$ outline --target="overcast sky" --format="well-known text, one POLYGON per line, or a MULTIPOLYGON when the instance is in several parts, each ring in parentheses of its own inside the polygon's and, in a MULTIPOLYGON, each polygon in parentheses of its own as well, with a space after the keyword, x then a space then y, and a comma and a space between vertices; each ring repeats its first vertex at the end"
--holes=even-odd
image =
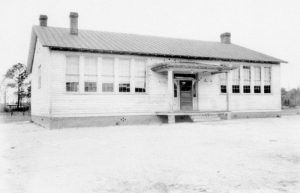
POLYGON ((300 0, 184 0, 147 0, 86 0, 82 1, 68 0, 1 0, 0 13, 0 22, 1 26, 0 35, 1 62, 0 74, 4 74, 9 66, 18 62, 26 63, 28 54, 31 29, 32 25, 38 25, 38 18, 40 14, 48 15, 48 26, 69 27, 69 11, 75 11, 79 13, 79 28, 86 29, 142 34, 213 41, 219 41, 219 35, 223 32, 231 32, 233 43, 288 61, 288 64, 282 64, 281 83, 283 87, 289 88, 300 86, 300 0))

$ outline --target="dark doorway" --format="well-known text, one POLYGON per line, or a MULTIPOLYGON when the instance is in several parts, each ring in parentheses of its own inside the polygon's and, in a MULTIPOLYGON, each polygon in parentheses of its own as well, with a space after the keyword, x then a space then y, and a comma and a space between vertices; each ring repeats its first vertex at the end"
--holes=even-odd
POLYGON ((181 80, 179 81, 180 85, 180 110, 193 110, 193 98, 192 85, 192 81, 190 80, 181 80))

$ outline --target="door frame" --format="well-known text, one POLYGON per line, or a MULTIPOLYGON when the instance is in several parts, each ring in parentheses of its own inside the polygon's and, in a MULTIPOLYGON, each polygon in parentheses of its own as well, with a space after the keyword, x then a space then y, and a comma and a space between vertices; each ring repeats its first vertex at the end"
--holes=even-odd
POLYGON ((195 109, 194 108, 194 104, 193 97, 194 99, 193 92, 194 94, 194 89, 193 87, 194 83, 193 79, 182 79, 178 80, 179 97, 179 107, 180 111, 185 111, 182 108, 182 104, 181 91, 182 93, 181 88, 181 82, 183 81, 187 81, 191 82, 191 92, 190 90, 191 94, 191 110, 195 109))

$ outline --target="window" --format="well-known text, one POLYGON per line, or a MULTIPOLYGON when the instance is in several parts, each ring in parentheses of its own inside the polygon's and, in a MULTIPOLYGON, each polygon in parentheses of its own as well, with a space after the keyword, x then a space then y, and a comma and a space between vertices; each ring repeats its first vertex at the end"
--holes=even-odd
POLYGON ((66 59, 66 91, 69 92, 78 92, 79 90, 79 57, 75 56, 68 56, 66 59))
POLYGON ((246 93, 250 93, 251 91, 251 75, 250 66, 243 66, 243 74, 244 78, 243 83, 243 92, 246 93))
POLYGON ((221 93, 227 93, 227 85, 226 87, 227 83, 227 73, 222 73, 219 75, 220 81, 220 89, 221 93))
POLYGON ((261 93, 261 67, 254 67, 254 93, 261 93))
POLYGON ((85 58, 84 75, 84 84, 85 92, 96 92, 97 90, 97 58, 95 57, 87 57, 85 58))
POLYGON ((238 68, 236 69, 235 69, 231 72, 233 73, 232 76, 232 93, 240 93, 240 69, 238 68))
POLYGON ((41 87, 41 64, 38 68, 38 89, 42 88, 41 87))
POLYGON ((130 92, 130 60, 126 59, 120 59, 119 62, 118 66, 119 78, 119 92, 130 92))
POLYGON ((114 59, 112 58, 103 58, 102 63, 102 92, 113 92, 114 90, 114 59))
POLYGON ((264 67, 264 93, 271 93, 271 68, 269 67, 264 67))
POLYGON ((134 76, 135 88, 135 92, 138 93, 138 92, 142 93, 146 92, 146 61, 144 60, 137 60, 135 61, 134 72, 134 76))

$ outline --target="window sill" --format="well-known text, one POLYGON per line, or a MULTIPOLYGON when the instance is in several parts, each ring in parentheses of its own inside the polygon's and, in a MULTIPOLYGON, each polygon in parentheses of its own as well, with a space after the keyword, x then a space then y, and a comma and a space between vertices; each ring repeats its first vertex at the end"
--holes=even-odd
POLYGON ((111 92, 65 92, 66 95, 149 95, 149 93, 145 92, 147 93, 126 93, 124 92, 125 93, 120 92, 122 93, 118 92, 119 93, 111 92))
MULTIPOLYGON (((228 94, 235 95, 257 95, 262 96, 269 95, 273 95, 273 93, 230 93, 228 94)), ((220 93, 220 95, 227 95, 227 93, 220 93)))

